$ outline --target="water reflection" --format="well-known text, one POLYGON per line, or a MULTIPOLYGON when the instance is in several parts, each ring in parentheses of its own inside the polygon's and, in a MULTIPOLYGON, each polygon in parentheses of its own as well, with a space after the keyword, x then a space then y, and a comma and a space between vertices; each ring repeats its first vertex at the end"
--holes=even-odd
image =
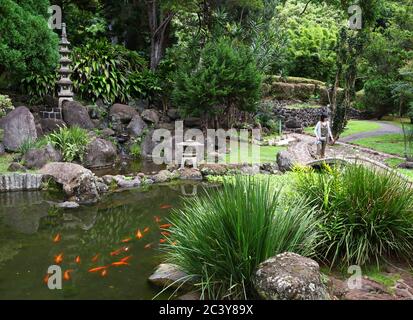
MULTIPOLYGON (((148 284, 147 279, 160 260, 160 253, 157 249, 161 238, 159 225, 166 222, 172 209, 180 207, 182 199, 182 184, 154 186, 146 190, 132 190, 111 194, 94 206, 84 206, 72 211, 58 211, 50 209, 51 196, 41 193, 1 194, 0 199, 1 206, 0 214, 0 298, 15 299, 151 299, 157 292, 157 288, 153 288, 148 284), (61 266, 63 271, 71 270, 71 281, 64 281, 63 290, 48 290, 43 281, 47 269, 60 253, 64 257, 61 266), (89 273, 89 269, 109 265, 106 277, 102 277, 100 273, 89 273), (131 257, 128 266, 115 267, 111 264, 129 256, 131 257), (141 232, 142 238, 136 238, 137 230, 141 232), (53 239, 59 240, 56 244, 53 239)), ((197 193, 202 192, 199 184, 184 185, 186 192, 191 193, 196 187, 197 193)))

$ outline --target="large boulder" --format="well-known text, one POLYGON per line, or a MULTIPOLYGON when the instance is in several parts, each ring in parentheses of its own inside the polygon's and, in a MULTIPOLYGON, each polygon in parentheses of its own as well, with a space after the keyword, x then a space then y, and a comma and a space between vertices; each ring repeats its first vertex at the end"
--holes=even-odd
POLYGON ((58 119, 54 119, 48 118, 50 119, 41 119, 40 122, 41 127, 43 132, 43 134, 47 135, 48 134, 60 130, 58 129, 66 126, 66 123, 62 120, 58 119))
POLYGON ((109 115, 113 122, 117 120, 125 124, 128 124, 135 116, 140 114, 135 110, 135 109, 127 105, 119 104, 114 104, 110 109, 109 115))
POLYGON ((52 162, 45 165, 39 172, 44 175, 52 178, 59 184, 63 186, 63 190, 68 198, 72 201, 83 203, 95 203, 100 199, 99 190, 97 186, 98 180, 92 172, 80 165, 71 163, 52 162))
POLYGON ((22 160, 27 169, 39 169, 49 162, 60 162, 62 159, 62 154, 58 151, 50 143, 44 147, 32 149, 28 150, 24 156, 23 156, 22 160))
POLYGON ((152 153, 156 145, 154 141, 152 139, 154 131, 155 130, 150 130, 145 136, 142 141, 141 144, 141 156, 144 158, 152 158, 152 153))
POLYGON ((156 110, 154 109, 147 109, 143 111, 141 115, 143 120, 147 121, 148 122, 153 124, 157 124, 159 121, 159 116, 156 110))
POLYGON ((177 109, 172 108, 167 111, 167 114, 170 119, 174 121, 180 118, 179 110, 177 109))
POLYGON ((278 255, 267 260, 259 265, 253 279, 255 288, 258 294, 262 299, 269 300, 329 300, 330 298, 321 276, 318 263, 311 259, 290 252, 286 252, 278 255))
POLYGON ((29 140, 33 141, 37 139, 37 133, 35 121, 33 116, 29 109, 23 106, 22 106, 15 109, 9 113, 1 120, 0 124, 0 128, 4 130, 3 143, 5 148, 10 151, 17 151, 24 142, 29 140))
POLYGON ((287 151, 283 150, 285 151, 280 151, 277 155, 277 163, 280 171, 284 173, 285 172, 292 170, 293 166, 294 166, 293 157, 291 153, 287 151))
POLYGON ((162 287, 168 287, 178 289, 189 290, 193 288, 194 281, 188 278, 188 275, 180 269, 177 265, 171 264, 160 264, 152 275, 147 280, 154 285, 162 287))
POLYGON ((95 168, 112 166, 115 162, 117 157, 117 151, 115 147, 112 142, 99 138, 94 139, 87 145, 84 160, 84 165, 89 168, 95 168))
POLYGON ((132 120, 129 124, 127 128, 127 129, 129 133, 132 137, 140 137, 148 127, 147 125, 142 119, 139 115, 135 115, 132 120))
POLYGON ((183 180, 202 180, 203 178, 201 171, 197 169, 193 168, 181 168, 183 169, 179 169, 178 171, 180 175, 180 179, 183 180))
POLYGON ((62 112, 63 110, 63 118, 69 127, 77 126, 84 129, 90 129, 88 130, 94 129, 94 125, 89 115, 88 110, 85 106, 76 101, 67 101, 63 103, 62 112))

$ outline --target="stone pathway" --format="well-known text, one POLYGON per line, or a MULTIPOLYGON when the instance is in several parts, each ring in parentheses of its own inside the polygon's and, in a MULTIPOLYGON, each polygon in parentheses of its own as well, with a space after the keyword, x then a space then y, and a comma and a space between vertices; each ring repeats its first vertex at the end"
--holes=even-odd
POLYGON ((389 134, 394 134, 403 133, 402 128, 396 125, 387 122, 379 121, 370 121, 380 125, 379 129, 373 131, 363 132, 351 135, 346 137, 340 138, 340 141, 346 143, 354 141, 360 139, 378 136, 389 134))
MULTIPOLYGON (((338 142, 333 146, 329 145, 326 150, 326 156, 329 158, 339 158, 358 157, 365 158, 385 164, 385 160, 396 157, 394 155, 386 154, 342 142, 338 142)), ((302 164, 310 162, 317 159, 316 154, 316 149, 315 138, 311 136, 302 134, 292 134, 298 141, 289 146, 288 150, 293 156, 295 162, 302 164)))

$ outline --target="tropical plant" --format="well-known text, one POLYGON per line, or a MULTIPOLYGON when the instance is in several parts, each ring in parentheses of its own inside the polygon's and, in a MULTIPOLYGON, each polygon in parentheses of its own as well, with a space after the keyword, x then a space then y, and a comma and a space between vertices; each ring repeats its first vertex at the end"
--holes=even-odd
POLYGON ((116 101, 127 102, 130 98, 132 89, 132 94, 139 94, 139 98, 144 90, 142 83, 136 81, 136 73, 143 72, 145 65, 145 60, 140 55, 135 52, 131 51, 120 45, 112 45, 106 40, 96 40, 74 49, 73 53, 74 65, 73 69, 74 71, 73 78, 75 91, 85 99, 94 101, 100 99, 109 104, 116 101))
POLYGON ((313 210, 304 205, 302 201, 287 202, 281 201, 280 189, 270 187, 270 182, 268 178, 236 177, 225 182, 221 189, 206 190, 206 195, 193 198, 185 199, 183 209, 175 212, 171 219, 172 227, 170 231, 172 236, 168 238, 169 243, 165 247, 167 261, 176 264, 189 275, 189 278, 198 280, 197 284, 203 298, 216 299, 243 299, 252 297, 252 275, 259 263, 276 254, 289 251, 308 256, 314 255, 317 242, 316 220, 313 215, 313 210))
POLYGON ((344 262, 348 264, 363 264, 374 261, 378 263, 387 257, 397 256, 403 258, 411 258, 413 253, 413 191, 407 182, 392 172, 384 172, 360 165, 350 165, 344 168, 332 168, 326 165, 321 173, 313 170, 297 171, 297 180, 295 186, 298 195, 306 198, 309 205, 317 206, 318 216, 321 220, 320 229, 322 239, 319 251, 321 255, 333 265, 340 262, 344 262))
POLYGON ((23 91, 29 95, 31 102, 35 103, 39 101, 46 96, 56 96, 56 86, 58 75, 56 72, 52 72, 47 75, 43 75, 35 73, 32 73, 21 80, 21 86, 23 91))
POLYGON ((71 162, 77 160, 82 161, 86 150, 86 147, 90 140, 87 130, 77 127, 61 127, 58 131, 51 133, 47 136, 47 140, 51 143, 62 152, 63 160, 67 162, 71 162))
POLYGON ((0 93, 0 117, 1 117, 5 116, 8 112, 14 109, 14 107, 10 98, 6 95, 1 95, 0 93))

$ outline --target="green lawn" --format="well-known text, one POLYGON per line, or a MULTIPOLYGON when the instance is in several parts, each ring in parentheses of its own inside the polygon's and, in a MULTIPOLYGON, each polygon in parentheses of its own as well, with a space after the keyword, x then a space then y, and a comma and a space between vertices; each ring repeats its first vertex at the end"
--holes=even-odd
POLYGON ((391 158, 386 160, 386 164, 395 169, 399 172, 404 175, 408 178, 412 180, 413 180, 413 170, 397 168, 399 164, 403 163, 404 161, 404 160, 397 158, 391 158))
MULTIPOLYGON (((250 147, 248 159, 248 163, 252 164, 265 163, 275 162, 277 153, 282 150, 285 150, 285 147, 269 146, 260 146, 260 156, 252 156, 251 151, 251 147, 250 147)), ((238 159, 238 163, 241 163, 239 152, 239 148, 235 148, 237 149, 231 149, 231 153, 226 155, 226 163, 231 163, 231 156, 239 158, 238 159)))
MULTIPOLYGON (((341 135, 341 137, 344 137, 363 132, 367 132, 374 131, 380 128, 380 125, 376 123, 370 121, 360 120, 350 120, 348 124, 346 129, 345 130, 341 135)), ((305 129, 305 132, 314 135, 314 127, 309 127, 305 129)))
POLYGON ((0 173, 3 173, 8 172, 8 168, 13 160, 13 155, 9 154, 5 154, 7 155, 0 156, 0 173))
POLYGON ((390 154, 398 155, 399 156, 404 157, 405 151, 404 143, 404 139, 402 134, 388 134, 385 135, 374 137, 365 138, 353 141, 352 143, 365 147, 378 151, 390 154))

